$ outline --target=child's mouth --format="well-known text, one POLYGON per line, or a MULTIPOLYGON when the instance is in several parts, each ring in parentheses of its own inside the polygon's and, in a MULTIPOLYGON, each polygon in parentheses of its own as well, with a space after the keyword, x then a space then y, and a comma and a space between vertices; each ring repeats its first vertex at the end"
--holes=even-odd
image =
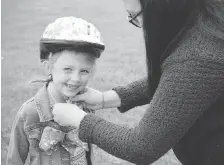
POLYGON ((78 88, 79 86, 80 85, 67 84, 64 85, 71 90, 74 90, 78 88))

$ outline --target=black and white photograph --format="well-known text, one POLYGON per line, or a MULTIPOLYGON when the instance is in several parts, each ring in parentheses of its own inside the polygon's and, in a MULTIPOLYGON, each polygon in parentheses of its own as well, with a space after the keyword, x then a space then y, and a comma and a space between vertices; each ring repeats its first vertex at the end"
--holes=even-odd
POLYGON ((76 0, 1 0, 1 165, 156 165, 224 165, 224 0, 76 0))

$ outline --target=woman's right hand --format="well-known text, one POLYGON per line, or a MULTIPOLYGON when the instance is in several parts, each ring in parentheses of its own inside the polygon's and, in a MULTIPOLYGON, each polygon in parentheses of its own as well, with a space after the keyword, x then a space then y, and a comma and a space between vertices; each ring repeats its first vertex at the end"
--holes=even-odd
POLYGON ((120 106, 121 104, 121 100, 117 93, 115 91, 111 90, 110 90, 106 92, 101 92, 92 88, 88 87, 86 87, 84 91, 80 94, 75 96, 76 97, 71 98, 72 101, 78 102, 83 106, 81 107, 91 109, 93 110, 97 110, 105 108, 115 108, 120 106))
POLYGON ((98 110, 104 108, 104 95, 103 95, 104 93, 89 87, 86 87, 83 93, 78 95, 77 95, 71 99, 72 101, 79 102, 82 106, 82 107, 94 110, 98 110))

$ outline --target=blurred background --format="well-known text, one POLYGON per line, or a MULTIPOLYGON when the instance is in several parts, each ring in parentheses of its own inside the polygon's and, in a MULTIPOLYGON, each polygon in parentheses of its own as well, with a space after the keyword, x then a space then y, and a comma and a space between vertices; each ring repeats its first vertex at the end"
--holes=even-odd
MULTIPOLYGON (((119 85, 124 85, 146 75, 146 69, 144 51, 144 41, 141 29, 136 28, 127 21, 127 15, 122 0, 91 0, 87 1, 79 0, 40 0, 36 1, 26 0, 2 0, 2 50, 1 54, 2 70, 2 86, 1 133, 1 152, 2 156, 1 163, 4 165, 5 163, 11 128, 15 116, 22 103, 32 97, 43 84, 29 84, 31 80, 42 77, 47 77, 39 59, 39 39, 46 26, 57 18, 65 16, 73 16, 82 18, 94 24, 100 31, 106 45, 106 49, 102 56, 98 61, 96 74, 89 86, 104 91, 108 90, 119 85)), ((109 121, 130 127, 136 126, 144 112, 145 106, 133 108, 127 113, 122 114, 116 109, 99 110, 96 114, 109 121)), ((128 165, 132 164, 108 154, 96 146, 94 146, 94 165, 128 165)), ((153 165, 178 165, 180 164, 171 150, 153 165)))

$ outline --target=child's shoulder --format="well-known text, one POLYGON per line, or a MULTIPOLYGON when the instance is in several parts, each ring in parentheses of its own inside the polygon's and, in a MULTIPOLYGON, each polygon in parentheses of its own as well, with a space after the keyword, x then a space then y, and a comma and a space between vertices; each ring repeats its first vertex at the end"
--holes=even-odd
POLYGON ((18 117, 22 118, 27 121, 39 121, 39 117, 36 109, 36 105, 34 97, 31 98, 22 104, 22 105, 19 110, 17 114, 18 117))

